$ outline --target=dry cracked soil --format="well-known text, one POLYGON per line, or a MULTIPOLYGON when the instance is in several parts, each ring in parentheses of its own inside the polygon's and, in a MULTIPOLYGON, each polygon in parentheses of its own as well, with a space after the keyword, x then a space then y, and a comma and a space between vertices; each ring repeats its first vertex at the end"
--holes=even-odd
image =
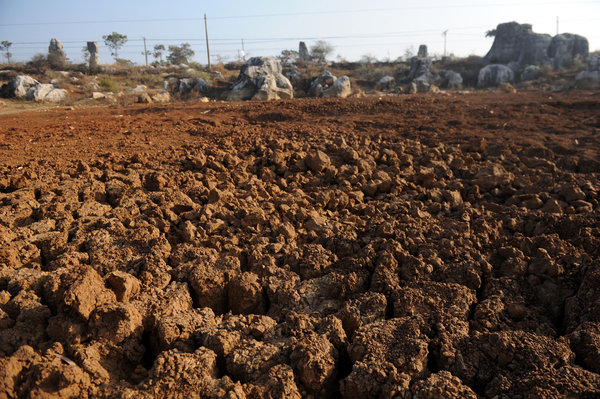
POLYGON ((0 398, 33 397, 202 398, 591 398, 600 396, 600 95, 594 92, 501 94, 485 92, 335 100, 309 99, 277 102, 209 103, 58 109, 0 115, 0 398))

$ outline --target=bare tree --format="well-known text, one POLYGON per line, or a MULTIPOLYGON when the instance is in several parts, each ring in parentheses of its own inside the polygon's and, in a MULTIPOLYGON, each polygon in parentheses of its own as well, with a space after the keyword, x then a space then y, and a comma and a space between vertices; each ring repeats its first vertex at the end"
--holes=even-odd
POLYGON ((334 50, 334 46, 326 41, 322 40, 318 40, 312 45, 310 49, 311 57, 319 62, 323 63, 326 62, 327 56, 331 54, 334 50))
POLYGON ((10 63, 10 59, 12 55, 9 51, 9 49, 12 45, 12 42, 7 41, 4 41, 0 42, 0 50, 4 50, 7 61, 7 63, 10 63))

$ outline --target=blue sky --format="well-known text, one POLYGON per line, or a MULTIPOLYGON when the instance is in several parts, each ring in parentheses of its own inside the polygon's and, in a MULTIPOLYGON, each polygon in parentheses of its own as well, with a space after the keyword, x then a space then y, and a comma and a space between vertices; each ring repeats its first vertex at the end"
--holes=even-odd
POLYGON ((443 31, 447 30, 447 52, 462 56, 473 54, 483 56, 489 49, 493 40, 484 37, 485 31, 493 28, 499 23, 513 21, 532 24, 535 32, 556 34, 556 17, 559 17, 559 31, 580 34, 588 38, 591 50, 600 50, 600 1, 481 0, 435 0, 424 2, 391 0, 297 1, 236 0, 228 1, 133 1, 15 0, 0 0, 0 40, 12 41, 13 60, 28 61, 35 53, 46 53, 50 39, 55 37, 63 42, 68 58, 75 62, 82 61, 82 49, 86 41, 98 41, 101 63, 113 62, 101 36, 115 31, 127 35, 129 40, 119 53, 120 57, 139 63, 144 63, 142 38, 146 36, 149 49, 160 43, 166 46, 188 42, 195 52, 194 60, 206 64, 203 14, 207 14, 212 61, 237 59, 243 40, 247 56, 276 55, 284 49, 297 49, 299 40, 305 40, 309 46, 317 39, 325 39, 336 47, 332 59, 339 57, 355 61, 368 54, 379 59, 395 59, 411 49, 416 52, 419 44, 427 44, 431 53, 443 54, 444 48, 443 31))

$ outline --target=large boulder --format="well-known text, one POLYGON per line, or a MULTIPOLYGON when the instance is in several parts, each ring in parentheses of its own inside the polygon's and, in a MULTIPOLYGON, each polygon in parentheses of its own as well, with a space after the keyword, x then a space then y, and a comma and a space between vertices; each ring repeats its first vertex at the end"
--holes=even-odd
POLYGON ((59 57, 64 58, 65 56, 63 45, 58 39, 54 38, 52 38, 49 45, 48 52, 49 55, 53 55, 59 57))
POLYGON ((521 65, 526 64, 543 64, 548 63, 548 59, 547 50, 552 40, 551 35, 534 33, 531 24, 519 24, 515 22, 510 22, 497 25, 495 38, 491 49, 483 59, 487 63, 505 63, 516 62, 521 65))
POLYGON ((505 65, 497 64, 492 64, 484 67, 479 71, 478 78, 478 87, 485 88, 485 87, 498 86, 504 83, 512 83, 514 80, 514 72, 510 68, 505 65))
POLYGON ((583 36, 568 33, 564 33, 559 35, 554 36, 548 48, 548 56, 552 58, 552 65, 555 70, 571 66, 576 56, 579 56, 583 59, 587 58, 589 51, 589 47, 588 40, 583 36))
POLYGON ((325 70, 318 76, 312 81, 308 92, 309 95, 315 97, 321 97, 326 89, 333 85, 337 78, 329 72, 330 71, 325 70))
POLYGON ((293 88, 291 83, 282 73, 282 68, 279 61, 268 57, 252 57, 242 66, 238 77, 232 86, 226 97, 229 101, 236 101, 252 99, 260 100, 283 99, 289 99, 293 98, 293 88))
POLYGON ((174 94, 177 94, 181 96, 185 96, 194 93, 198 93, 204 95, 207 93, 209 87, 207 82, 200 78, 179 78, 171 77, 164 82, 163 89, 174 94))
POLYGON ((64 66, 67 60, 63 47, 62 43, 56 38, 52 38, 49 45, 48 50, 48 54, 47 59, 50 65, 55 68, 64 66))
POLYGON ((324 71, 312 81, 308 94, 314 97, 337 97, 344 98, 349 96, 352 92, 350 80, 347 76, 342 76, 337 78, 328 71, 324 71))
POLYGON ((523 71, 521 74, 521 81, 529 81, 534 80, 538 78, 542 75, 542 70, 539 66, 533 65, 528 65, 523 71))
POLYGON ((461 89, 463 84, 463 79, 460 73, 450 70, 440 70, 441 84, 442 86, 449 89, 461 89))
POLYGON ((411 58, 411 69, 408 78, 412 80, 431 71, 432 59, 428 57, 420 57, 416 56, 411 58))
POLYGON ((417 92, 428 92, 433 90, 437 90, 437 85, 439 82, 440 76, 429 71, 428 71, 412 80, 412 83, 416 85, 417 92))
POLYGON ((28 100, 37 101, 58 102, 64 100, 67 96, 67 91, 63 89, 56 88, 53 84, 38 84, 37 85, 30 87, 27 91, 25 98, 28 100))
POLYGON ((304 41, 300 41, 299 44, 299 59, 303 61, 310 61, 311 59, 306 43, 304 41))
POLYGON ((87 42, 87 49, 89 53, 89 69, 92 71, 96 71, 99 67, 99 50, 97 42, 92 41, 88 41, 90 42, 87 42))
POLYGON ((377 90, 388 92, 394 91, 396 86, 396 81, 394 77, 389 75, 386 75, 379 80, 376 86, 377 90))
POLYGON ((494 42, 490 50, 483 60, 489 63, 513 64, 518 67, 525 65, 551 65, 556 69, 572 66, 575 57, 579 56, 586 58, 589 52, 589 45, 586 38, 575 34, 565 33, 553 37, 547 34, 533 33, 531 24, 519 24, 515 22, 510 22, 497 25, 494 42))
POLYGON ((0 96, 8 98, 16 98, 37 101, 41 101, 56 102, 64 100, 67 96, 67 91, 63 89, 59 89, 52 84, 42 84, 29 76, 25 75, 20 75, 13 79, 0 88, 0 96))
POLYGON ((4 85, 2 87, 0 90, 2 97, 9 98, 24 98, 30 88, 35 86, 40 83, 28 75, 20 75, 15 78, 4 85))
POLYGON ((349 77, 344 75, 336 79, 331 87, 323 91, 323 97, 334 97, 345 98, 349 96, 352 92, 351 85, 349 77))
POLYGON ((427 52, 427 48, 425 45, 421 45, 419 49, 419 54, 424 56, 411 57, 411 69, 409 73, 408 78, 412 80, 411 84, 415 87, 417 92, 426 92, 437 86, 440 80, 440 75, 431 72, 432 60, 431 58, 426 56, 427 52))

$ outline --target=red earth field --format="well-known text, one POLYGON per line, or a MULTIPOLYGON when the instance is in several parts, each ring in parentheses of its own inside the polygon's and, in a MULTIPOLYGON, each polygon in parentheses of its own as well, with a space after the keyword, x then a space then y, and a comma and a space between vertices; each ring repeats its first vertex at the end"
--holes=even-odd
POLYGON ((26 397, 387 398, 551 398, 600 396, 600 92, 473 93, 235 103, 186 103, 121 107, 57 108, 0 115, 0 398, 26 397))

